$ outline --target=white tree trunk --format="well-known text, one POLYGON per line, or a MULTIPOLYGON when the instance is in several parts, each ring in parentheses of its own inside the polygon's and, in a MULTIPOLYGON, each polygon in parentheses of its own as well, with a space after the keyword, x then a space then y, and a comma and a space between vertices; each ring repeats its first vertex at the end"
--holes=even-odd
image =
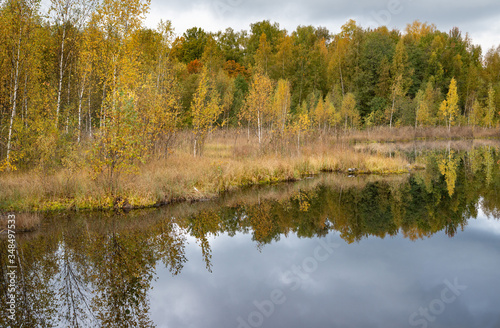
POLYGON ((395 96, 394 94, 393 98, 391 110, 390 123, 390 129, 392 129, 393 113, 394 113, 395 103, 395 96))
POLYGON ((80 142, 81 138, 81 130, 82 114, 81 116, 82 110, 82 103, 85 86, 86 77, 86 73, 85 72, 83 79, 81 88, 79 96, 78 116, 78 143, 80 142))
POLYGON ((258 136, 259 144, 259 148, 260 150, 261 142, 261 123, 260 114, 260 110, 257 111, 258 125, 258 136))
POLYGON ((22 27, 19 30, 19 37, 18 41, 16 59, 16 63, 14 75, 14 85, 12 101, 12 110, 10 120, 8 136, 7 148, 7 152, 6 157, 8 163, 10 157, 12 137, 13 126, 14 120, 16 114, 17 98, 17 94, 19 78, 20 51, 22 39, 22 27))
POLYGON ((64 51, 66 32, 66 28, 64 25, 63 30, 63 32, 61 44, 61 52, 59 64, 59 75, 58 92, 57 99, 56 120, 56 127, 58 126, 59 114, 60 114, 61 100, 62 87, 64 71, 63 67, 64 61, 64 51))
POLYGON ((67 104, 66 123, 66 132, 68 135, 69 131, 69 124, 70 110, 71 92, 71 80, 72 68, 70 65, 70 68, 68 76, 67 98, 67 104))

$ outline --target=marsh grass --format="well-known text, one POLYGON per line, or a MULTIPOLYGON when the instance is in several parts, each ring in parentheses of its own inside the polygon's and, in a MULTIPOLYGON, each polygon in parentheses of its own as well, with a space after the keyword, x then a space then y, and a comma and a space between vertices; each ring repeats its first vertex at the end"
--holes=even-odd
MULTIPOLYGON (((138 208, 156 206, 173 202, 213 198, 226 191, 230 191, 246 186, 299 180, 306 176, 315 175, 321 172, 346 172, 353 167, 358 174, 369 173, 383 174, 406 173, 413 167, 422 168, 418 163, 409 164, 401 149, 390 149, 373 144, 366 146, 358 144, 363 141, 388 140, 402 140, 411 135, 411 128, 386 129, 378 128, 370 131, 354 132, 347 136, 318 132, 309 134, 298 149, 294 136, 286 136, 277 142, 268 137, 267 147, 259 147, 257 137, 247 134, 245 130, 220 130, 208 136, 202 157, 194 157, 191 153, 191 139, 189 131, 178 132, 175 142, 167 155, 161 158, 151 158, 144 164, 138 165, 138 174, 121 176, 115 195, 107 193, 102 181, 93 179, 89 168, 84 165, 68 166, 50 173, 35 171, 2 173, 0 180, 0 210, 31 211, 68 209, 100 209, 118 207, 138 208)), ((438 129, 427 133, 439 136, 443 129, 438 129)), ((498 131, 487 130, 484 135, 494 136, 498 131)), ((452 133, 462 133, 462 130, 452 129, 452 133)))

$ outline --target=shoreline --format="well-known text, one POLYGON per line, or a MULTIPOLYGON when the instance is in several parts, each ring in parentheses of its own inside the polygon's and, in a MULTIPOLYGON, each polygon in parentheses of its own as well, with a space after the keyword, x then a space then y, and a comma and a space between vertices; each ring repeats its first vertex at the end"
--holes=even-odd
MULTIPOLYGON (((189 185, 189 187, 183 186, 181 190, 172 191, 158 197, 141 190, 134 192, 133 188, 126 188, 114 196, 103 193, 91 193, 87 196, 70 194, 65 197, 48 197, 40 193, 31 194, 30 197, 13 199, 1 201, 0 212, 37 212, 99 210, 108 210, 121 209, 128 210, 161 207, 184 202, 196 202, 212 200, 218 197, 223 193, 237 191, 247 187, 300 181, 306 177, 318 175, 322 173, 366 175, 371 174, 392 175, 409 173, 408 168, 414 170, 423 168, 418 166, 410 166, 400 158, 390 158, 379 155, 363 155, 363 166, 355 172, 349 172, 350 165, 336 161, 335 157, 326 156, 295 159, 286 158, 276 159, 272 166, 267 163, 260 165, 258 160, 253 160, 253 167, 243 172, 222 174, 218 177, 213 177, 213 168, 207 167, 205 171, 200 173, 207 176, 210 181, 205 181, 200 183, 190 182, 187 175, 177 181, 181 185, 189 185), (386 166, 380 165, 375 169, 366 169, 367 163, 388 162, 386 166), (290 161, 294 162, 291 166, 290 161), (5 206, 7 202, 11 203, 5 206)), ((18 184, 18 188, 13 187, 15 193, 19 194, 28 173, 23 173, 14 179, 14 184, 18 184)), ((123 181, 123 185, 134 184, 136 180, 140 180, 149 173, 147 169, 136 176, 132 176, 123 181)), ((60 180, 59 175, 67 176, 70 172, 61 171, 47 178, 51 180, 60 180)), ((37 184, 46 177, 42 175, 32 180, 37 184)), ((87 178, 86 183, 94 183, 87 178)), ((159 188, 156 184, 150 189, 159 188)), ((343 155, 354 151, 350 150, 343 155)), ((228 167, 222 167, 222 171, 228 167)))
MULTIPOLYGON (((182 202, 196 202, 215 199, 225 192, 233 192, 249 186, 299 181, 305 177, 326 172, 341 174, 405 174, 411 171, 426 169, 422 163, 410 163, 404 155, 405 147, 390 147, 404 142, 361 142, 357 140, 365 131, 357 131, 350 141, 343 140, 339 141, 332 136, 309 140, 302 147, 300 154, 293 154, 289 145, 286 154, 260 153, 255 143, 240 140, 238 145, 231 136, 222 136, 224 132, 215 135, 207 141, 205 153, 200 157, 195 158, 184 149, 182 143, 178 144, 175 152, 166 159, 153 160, 139 166, 137 174, 124 176, 117 182, 118 188, 114 193, 106 192, 106 183, 98 179, 92 180, 90 171, 84 167, 77 170, 64 168, 49 174, 35 170, 3 174, 0 186, 2 193, 0 197, 0 212, 33 212, 70 211, 156 208, 182 202)), ((440 141, 436 139, 413 140, 415 144, 437 143, 437 149, 444 149, 444 143, 458 144, 458 149, 475 144, 497 144, 497 139, 468 139, 440 141)), ((399 134, 402 130, 394 129, 393 133, 399 134)))
POLYGON ((198 196, 194 195, 176 197, 160 200, 154 203, 140 203, 134 202, 132 205, 127 197, 118 196, 114 199, 111 198, 97 199, 95 204, 99 205, 88 207, 77 207, 73 201, 65 202, 64 199, 42 203, 40 207, 36 208, 17 207, 15 206, 10 209, 0 207, 0 214, 11 213, 41 213, 67 211, 96 211, 127 210, 125 211, 144 209, 158 208, 183 203, 194 203, 210 201, 220 198, 222 194, 241 191, 244 189, 259 186, 269 186, 277 184, 298 182, 310 178, 315 178, 321 174, 354 175, 352 176, 368 175, 379 176, 402 175, 421 170, 425 170, 425 167, 421 165, 414 165, 400 170, 371 172, 362 170, 354 172, 349 172, 346 170, 331 170, 327 169, 316 172, 310 172, 299 178, 271 179, 268 181, 261 181, 233 187, 231 189, 221 190, 208 195, 202 194, 198 196))

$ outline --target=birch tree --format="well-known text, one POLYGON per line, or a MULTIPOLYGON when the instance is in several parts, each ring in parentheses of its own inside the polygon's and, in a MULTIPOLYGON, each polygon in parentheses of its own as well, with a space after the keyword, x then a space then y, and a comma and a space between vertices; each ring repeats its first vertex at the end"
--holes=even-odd
POLYGON ((250 90, 246 100, 245 110, 250 122, 257 125, 257 133, 260 149, 263 139, 263 128, 268 120, 271 112, 271 105, 273 88, 272 83, 268 76, 259 70, 254 74, 250 90))
POLYGON ((117 190, 119 177, 121 173, 127 174, 136 172, 136 162, 144 162, 147 146, 144 142, 144 137, 145 130, 137 108, 139 81, 137 45, 135 34, 141 27, 144 18, 149 9, 149 0, 104 0, 97 10, 95 17, 95 24, 106 36, 108 44, 112 45, 110 56, 109 69, 105 71, 104 79, 110 86, 110 90, 104 102, 107 113, 99 135, 94 144, 90 158, 96 178, 101 175, 106 179, 109 187, 109 192, 114 195, 117 190))
POLYGON ((283 135, 286 125, 287 120, 289 115, 291 104, 290 83, 286 80, 280 79, 277 84, 273 100, 273 111, 277 117, 276 121, 277 129, 280 135, 283 135))
POLYGON ((210 83, 208 76, 208 71, 206 67, 203 67, 200 77, 199 83, 191 105, 191 114, 193 130, 193 156, 201 155, 202 149, 206 135, 212 130, 217 119, 222 111, 220 104, 220 96, 210 83))
POLYGON ((428 82, 425 87, 425 88, 418 91, 415 98, 416 106, 416 113, 415 128, 419 124, 422 126, 430 126, 435 124, 436 117, 435 108, 436 110, 435 102, 436 104, 435 98, 437 98, 436 91, 433 87, 432 83, 428 82))
POLYGON ((450 84, 448 93, 446 98, 441 104, 439 110, 440 115, 445 121, 449 131, 451 130, 451 126, 454 125, 455 120, 459 112, 458 104, 457 83, 455 79, 456 78, 452 78, 450 84))
POLYGON ((356 128, 359 124, 360 117, 358 111, 356 107, 356 99, 352 93, 347 93, 344 98, 342 102, 341 115, 344 121, 344 130, 347 131, 349 124, 349 120, 351 128, 356 128))
POLYGON ((396 101, 398 97, 405 97, 412 82, 411 77, 413 74, 413 70, 409 68, 408 57, 404 43, 402 38, 398 43, 396 47, 396 52, 393 59, 391 70, 392 75, 391 96, 390 126, 392 129, 393 122, 393 118, 396 108, 396 101))
POLYGON ((10 93, 9 95, 11 108, 6 149, 6 158, 4 164, 0 167, 9 169, 13 168, 11 155, 14 130, 13 129, 19 103, 19 95, 21 70, 25 60, 30 50, 26 47, 33 24, 33 21, 39 13, 40 0, 34 0, 25 1, 19 0, 10 0, 5 5, 2 11, 10 38, 8 38, 9 48, 11 48, 10 54, 12 66, 10 85, 10 93))
POLYGON ((68 65, 70 57, 75 53, 75 49, 71 49, 77 44, 77 39, 91 13, 94 9, 95 5, 95 0, 51 0, 51 6, 50 11, 53 17, 53 21, 60 34, 59 47, 58 74, 57 99, 56 108, 56 117, 55 124, 58 125, 61 108, 61 99, 64 75, 68 65))
POLYGON ((292 130, 296 133, 297 137, 297 152, 300 156, 301 136, 303 139, 305 134, 306 135, 309 130, 311 126, 311 120, 308 111, 307 107, 308 107, 306 102, 303 102, 295 116, 294 122, 292 126, 292 130))

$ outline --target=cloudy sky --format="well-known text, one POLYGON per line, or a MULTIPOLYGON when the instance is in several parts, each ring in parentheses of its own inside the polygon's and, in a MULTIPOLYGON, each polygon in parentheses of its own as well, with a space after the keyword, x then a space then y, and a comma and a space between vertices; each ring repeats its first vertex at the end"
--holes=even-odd
POLYGON ((320 0, 301 1, 297 0, 152 0, 151 9, 146 25, 154 28, 161 18, 172 20, 177 34, 181 34, 187 29, 194 26, 200 27, 208 31, 216 31, 231 27, 236 30, 249 29, 249 24, 266 19, 278 22, 282 28, 292 31, 299 25, 324 26, 334 33, 339 31, 341 26, 349 19, 354 19, 363 27, 373 27, 384 25, 389 27, 403 29, 408 23, 417 19, 423 22, 434 23, 440 30, 447 31, 457 25, 463 33, 468 32, 472 39, 474 44, 479 44, 483 47, 483 51, 500 44, 500 1, 494 0, 356 0, 347 1, 333 0, 328 1, 320 0))

